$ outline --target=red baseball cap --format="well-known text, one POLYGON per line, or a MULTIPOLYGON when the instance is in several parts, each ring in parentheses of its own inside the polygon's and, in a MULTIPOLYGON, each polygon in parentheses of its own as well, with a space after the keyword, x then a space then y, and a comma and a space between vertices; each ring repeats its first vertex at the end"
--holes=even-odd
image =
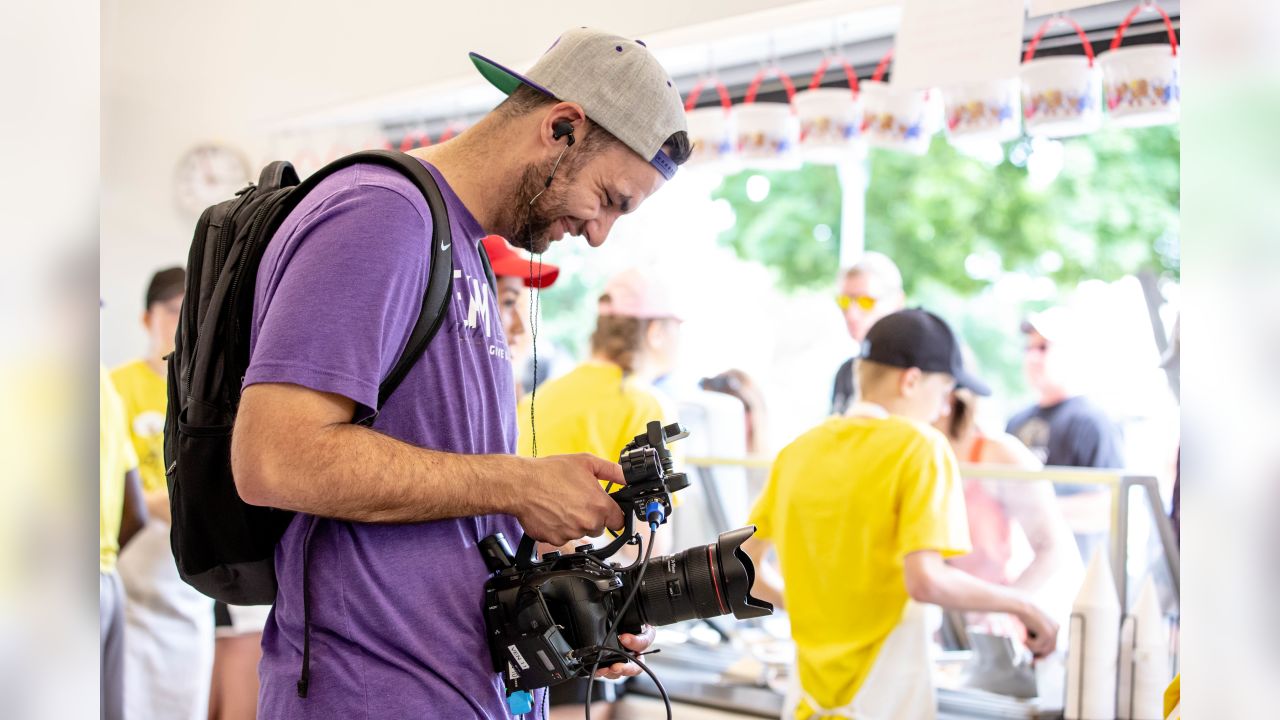
POLYGON ((560 271, 558 266, 534 259, 531 264, 530 259, 509 245, 502 236, 488 235, 482 241, 495 276, 500 277, 513 277, 521 279, 526 286, 541 289, 551 286, 556 280, 560 271))

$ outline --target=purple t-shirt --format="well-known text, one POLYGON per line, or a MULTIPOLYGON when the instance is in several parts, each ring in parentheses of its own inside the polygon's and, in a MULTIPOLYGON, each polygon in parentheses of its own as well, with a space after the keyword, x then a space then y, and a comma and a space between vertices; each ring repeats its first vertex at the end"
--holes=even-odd
MULTIPOLYGON (((264 633, 259 716, 264 719, 509 718, 500 677, 493 671, 485 641, 482 587, 488 574, 476 545, 487 535, 501 530, 514 543, 522 532, 513 516, 497 515, 412 524, 364 524, 298 514, 275 551, 279 591, 264 633), (303 544, 307 544, 311 637, 309 697, 297 696, 303 644, 303 544)), ((429 274, 432 217, 424 198, 411 182, 392 169, 358 164, 325 180, 288 216, 264 255, 257 280, 250 363, 244 383, 291 383, 353 399, 362 418, 376 405, 379 384, 396 361, 418 317, 429 274)), ((517 445, 512 372, 496 303, 478 254, 483 228, 431 166, 448 206, 453 249, 453 296, 438 334, 378 415, 373 429, 418 446, 463 454, 512 453, 517 445)))

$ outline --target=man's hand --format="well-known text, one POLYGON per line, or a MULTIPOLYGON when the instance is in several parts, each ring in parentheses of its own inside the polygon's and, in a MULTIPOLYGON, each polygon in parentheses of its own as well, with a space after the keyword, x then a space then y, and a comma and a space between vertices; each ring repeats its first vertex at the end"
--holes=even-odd
POLYGON ((624 516, 619 505, 602 490, 599 480, 611 481, 619 485, 625 484, 621 466, 584 453, 580 454, 550 456, 529 461, 528 474, 510 512, 517 517, 526 533, 537 540, 559 546, 585 536, 593 537, 602 534, 606 526, 615 530, 623 528, 624 516))
POLYGON ((1056 647, 1059 628, 1058 623, 1042 610, 1033 602, 1029 601, 1025 603, 1026 608, 1016 614, 1027 630, 1026 644, 1036 658, 1044 657, 1053 652, 1056 647))
MULTIPOLYGON (((651 626, 645 625, 640 635, 625 633, 618 635, 620 643, 627 649, 637 654, 646 652, 655 638, 655 629, 651 626)), ((638 676, 642 672, 639 666, 631 662, 615 663, 606 668, 599 668, 594 677, 609 679, 615 679, 638 676)))

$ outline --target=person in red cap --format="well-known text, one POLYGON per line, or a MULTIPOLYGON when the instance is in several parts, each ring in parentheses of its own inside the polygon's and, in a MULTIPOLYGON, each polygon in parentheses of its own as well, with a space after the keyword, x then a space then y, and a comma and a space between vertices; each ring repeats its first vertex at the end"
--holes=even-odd
POLYGON ((560 271, 558 266, 538 261, 533 262, 513 248, 499 235, 488 235, 482 241, 497 282, 497 298, 499 313, 507 342, 509 356, 514 373, 515 394, 517 401, 523 394, 519 369, 528 350, 527 319, 529 315, 529 295, 526 288, 545 289, 554 284, 560 271))

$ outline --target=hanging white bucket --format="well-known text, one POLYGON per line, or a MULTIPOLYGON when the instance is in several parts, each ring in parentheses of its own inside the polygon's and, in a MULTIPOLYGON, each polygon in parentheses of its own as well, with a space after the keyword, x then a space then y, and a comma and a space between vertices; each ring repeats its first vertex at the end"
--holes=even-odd
POLYGON ((932 137, 939 128, 940 107, 937 102, 937 92, 896 90, 882 80, 893 53, 892 48, 881 60, 871 80, 859 85, 864 114, 862 126, 863 136, 871 146, 919 155, 927 153, 932 137))
POLYGON ((805 160, 818 163, 834 163, 854 152, 859 145, 863 113, 857 77, 849 63, 841 57, 837 59, 843 65, 849 89, 820 87, 823 76, 833 58, 827 57, 819 65, 807 89, 797 92, 793 100, 799 122, 801 152, 805 160))
POLYGON ((799 147, 800 127, 791 101, 795 95, 794 85, 789 77, 777 67, 761 69, 753 79, 741 104, 734 108, 737 137, 737 150, 742 161, 750 166, 765 169, 797 169, 800 165, 799 147), (768 74, 777 74, 787 92, 788 102, 756 102, 756 97, 761 83, 768 74))
POLYGON ((1180 112, 1180 87, 1178 45, 1175 31, 1167 13, 1154 4, 1140 3, 1129 14, 1118 28, 1109 50, 1099 56, 1098 61, 1103 77, 1103 94, 1107 107, 1110 123, 1123 127, 1140 127, 1177 122, 1180 112), (1121 47, 1124 34, 1135 16, 1145 9, 1154 10, 1162 16, 1169 36, 1169 45, 1145 45, 1121 47))
POLYGON ((1101 126, 1101 75, 1095 64, 1092 49, 1082 28, 1073 20, 1064 16, 1056 16, 1044 22, 1032 38, 1020 69, 1024 121, 1027 134, 1056 138, 1078 135, 1094 131, 1101 126), (1050 26, 1062 23, 1073 25, 1085 49, 1084 56, 1057 56, 1035 59, 1034 55, 1037 45, 1050 26))
POLYGON ((1016 78, 971 84, 945 91, 944 96, 946 133, 953 142, 973 143, 984 142, 1004 142, 1015 139, 1021 135, 1021 118, 1020 85, 1016 78))
POLYGON ((728 164, 736 157, 736 134, 731 102, 727 89, 718 78, 711 78, 720 99, 720 105, 701 108, 695 108, 697 100, 708 80, 699 80, 691 91, 685 103, 687 130, 692 152, 686 165, 728 164))

